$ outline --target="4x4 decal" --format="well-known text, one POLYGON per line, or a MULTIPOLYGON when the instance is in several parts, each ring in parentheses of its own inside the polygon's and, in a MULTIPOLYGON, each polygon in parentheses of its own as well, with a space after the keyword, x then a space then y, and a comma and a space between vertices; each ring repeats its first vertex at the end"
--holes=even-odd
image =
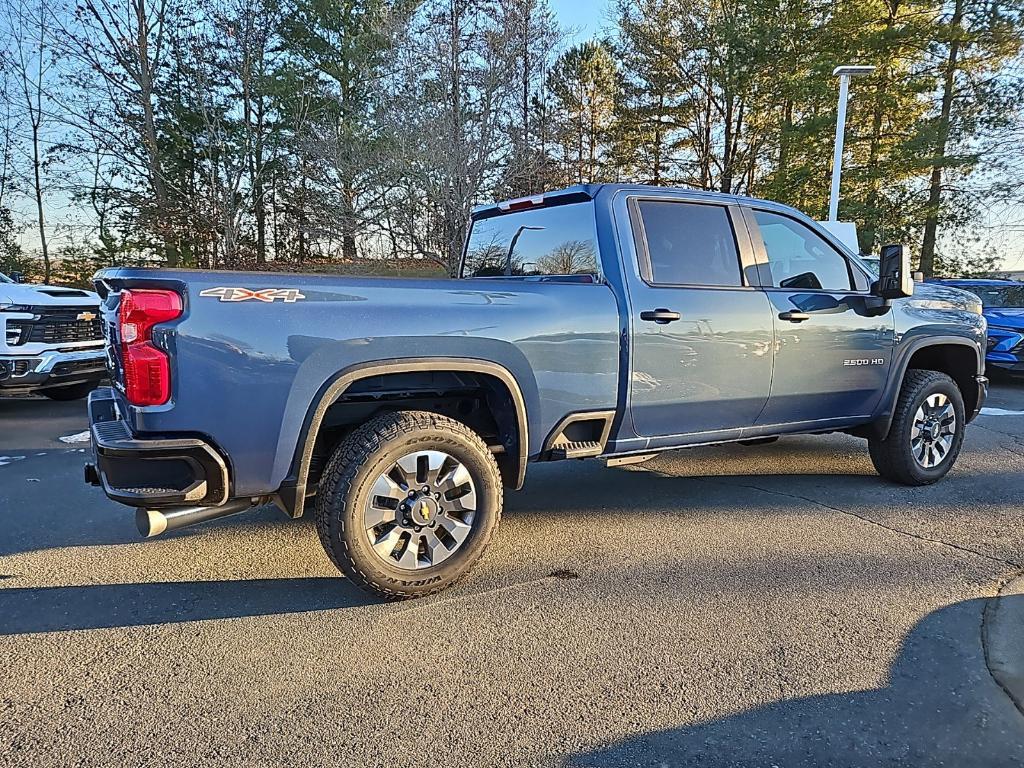
POLYGON ((222 302, 239 302, 253 299, 264 302, 270 303, 278 300, 282 300, 287 303, 291 303, 307 298, 298 289, 268 289, 254 290, 238 287, 217 287, 203 290, 198 294, 202 297, 216 297, 222 302))

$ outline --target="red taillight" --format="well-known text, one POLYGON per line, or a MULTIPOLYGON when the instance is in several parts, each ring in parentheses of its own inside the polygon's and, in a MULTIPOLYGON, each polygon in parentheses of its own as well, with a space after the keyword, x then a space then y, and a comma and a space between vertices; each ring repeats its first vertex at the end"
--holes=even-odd
POLYGON ((170 362, 167 354, 152 343, 152 330, 155 325, 175 319, 182 314, 182 299, 176 292, 167 290, 132 289, 122 291, 119 308, 119 322, 126 398, 134 405, 143 406, 164 404, 169 400, 171 391, 170 362))

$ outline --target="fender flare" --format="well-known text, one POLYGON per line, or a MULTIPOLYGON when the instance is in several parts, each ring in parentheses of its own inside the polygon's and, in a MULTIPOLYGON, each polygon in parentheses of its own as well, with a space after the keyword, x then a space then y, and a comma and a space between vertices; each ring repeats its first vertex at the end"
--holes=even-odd
POLYGON ((498 363, 472 358, 438 357, 417 357, 363 362, 342 369, 323 386, 310 405, 297 443, 288 478, 282 484, 277 493, 280 504, 292 518, 302 517, 305 505, 310 465, 317 435, 329 408, 356 382, 370 377, 388 374, 443 370, 484 374, 498 379, 509 391, 514 405, 518 449, 513 470, 513 487, 518 490, 523 486, 528 461, 529 437, 526 403, 517 380, 510 371, 498 363))
MULTIPOLYGON (((984 372, 984 355, 980 352, 976 343, 968 337, 955 335, 940 335, 938 336, 921 336, 911 341, 904 347, 897 346, 900 352, 900 359, 894 361, 882 400, 883 407, 869 425, 876 436, 883 438, 888 434, 894 416, 895 406, 911 360, 916 353, 925 348, 938 346, 957 345, 966 347, 974 351, 977 361, 974 377, 984 372)), ((968 421, 973 417, 969 413, 968 421)))

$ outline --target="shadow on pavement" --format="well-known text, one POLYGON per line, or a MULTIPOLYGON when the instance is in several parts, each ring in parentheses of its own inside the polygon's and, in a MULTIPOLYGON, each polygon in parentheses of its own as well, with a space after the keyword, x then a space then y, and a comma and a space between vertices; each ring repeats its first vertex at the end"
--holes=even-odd
MULTIPOLYGON (((0 556, 69 547, 139 544, 142 539, 136 527, 133 509, 108 500, 100 489, 84 485, 83 466, 88 457, 83 453, 51 451, 40 457, 24 450, 26 458, 0 469, 0 556)), ((172 535, 177 538, 193 536, 223 525, 230 527, 243 525, 253 527, 295 524, 280 512, 269 506, 217 522, 184 530, 172 535)))
POLYGON ((362 606, 379 602, 342 578, 312 578, 140 583, 31 588, 13 588, 0 590, 0 635, 122 627, 216 619, 287 614, 362 606))
POLYGON ((785 700, 710 722, 640 735, 566 760, 569 766, 600 768, 612 766, 787 766, 985 766, 989 768, 1024 765, 1024 718, 989 675, 981 643, 979 624, 985 600, 968 600, 927 615, 909 634, 884 688, 785 700))
POLYGON ((825 507, 876 509, 880 506, 898 504, 905 512, 917 508, 928 515, 954 514, 965 504, 980 507, 1016 507, 1024 486, 1019 475, 1008 474, 997 482, 986 482, 984 494, 978 492, 979 476, 958 471, 932 487, 910 488, 888 482, 874 474, 813 473, 813 453, 808 452, 808 468, 799 462, 800 457, 791 451, 784 455, 785 462, 780 468, 777 455, 763 454, 744 457, 736 449, 718 449, 712 474, 704 462, 708 454, 679 454, 676 467, 655 461, 640 468, 620 469, 606 468, 595 462, 566 466, 566 462, 531 467, 524 490, 506 497, 505 509, 507 514, 552 517, 619 513, 626 507, 640 514, 681 514, 683 510, 747 509, 751 514, 763 514, 766 502, 774 497, 775 503, 813 514, 829 514, 825 507), (689 474, 673 474, 680 469, 689 474))

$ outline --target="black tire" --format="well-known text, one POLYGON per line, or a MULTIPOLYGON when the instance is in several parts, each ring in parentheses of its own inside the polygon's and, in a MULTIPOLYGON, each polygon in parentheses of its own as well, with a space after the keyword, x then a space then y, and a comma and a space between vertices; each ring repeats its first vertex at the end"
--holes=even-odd
POLYGON ((963 400, 960 390, 948 375, 935 371, 911 369, 907 372, 901 388, 889 433, 885 439, 869 438, 869 451, 873 465, 881 476, 902 484, 912 486, 921 486, 935 483, 947 474, 955 462, 961 450, 966 423, 963 400), (912 446, 912 432, 916 415, 927 399, 935 395, 944 395, 953 409, 955 416, 951 445, 944 457, 933 466, 925 466, 915 456, 912 446))
POLYGON ((98 386, 98 382, 85 382, 78 384, 41 390, 39 393, 54 401, 72 401, 84 398, 93 390, 98 386))
MULTIPOLYGON (((502 486, 500 473, 492 453, 476 433, 458 421, 431 412, 403 411, 379 415, 351 433, 338 444, 321 477, 315 505, 317 530, 323 547, 335 566, 357 585, 388 600, 399 600, 430 595, 449 587, 467 574, 480 559, 498 527, 502 505, 502 486), (444 560, 432 565, 417 565, 415 571, 399 567, 393 553, 386 558, 373 549, 365 517, 371 489, 402 458, 422 451, 439 451, 461 463, 469 473, 475 493, 475 511, 467 535, 444 560)), ((382 524, 408 533, 407 549, 414 535, 412 528, 399 524, 400 511, 396 511, 395 522, 382 524)), ((437 514, 444 517, 444 498, 440 495, 437 514)), ((451 521, 435 519, 434 525, 451 521)))

